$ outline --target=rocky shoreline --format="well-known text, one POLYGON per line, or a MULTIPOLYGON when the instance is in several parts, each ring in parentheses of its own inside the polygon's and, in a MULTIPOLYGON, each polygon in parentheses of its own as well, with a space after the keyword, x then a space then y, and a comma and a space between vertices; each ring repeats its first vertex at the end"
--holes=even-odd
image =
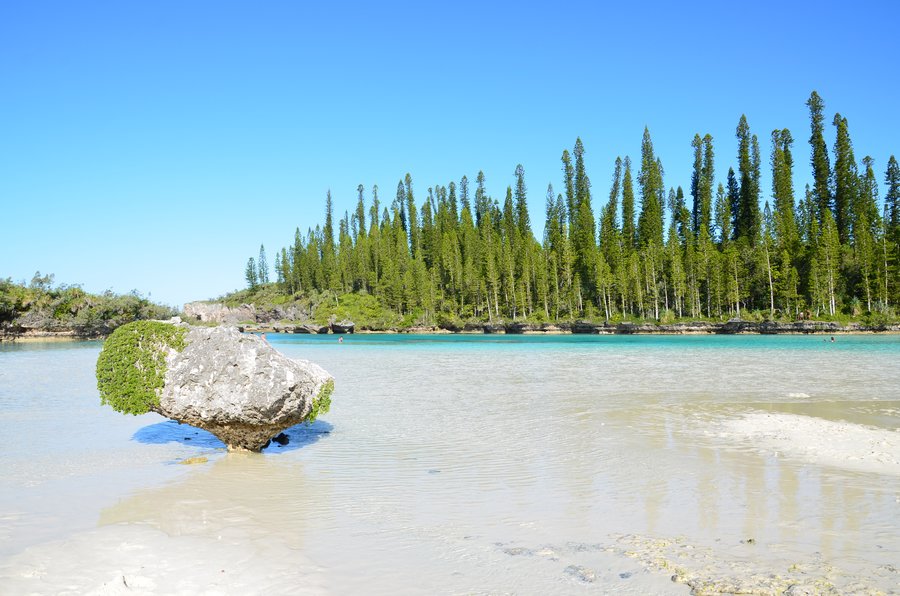
MULTIPOLYGON (((345 335, 357 333, 542 335, 566 334, 589 335, 676 335, 809 334, 900 333, 900 323, 884 324, 866 324, 861 322, 841 323, 833 321, 749 321, 734 319, 724 322, 690 321, 665 324, 661 323, 603 322, 583 321, 548 323, 506 322, 500 321, 402 327, 379 327, 357 324, 351 320, 331 321, 325 326, 312 321, 303 313, 260 309, 251 304, 232 308, 220 303, 195 302, 184 305, 183 318, 191 323, 211 326, 228 325, 247 333, 324 334, 345 335)), ((109 335, 114 328, 101 324, 89 327, 59 326, 42 327, 38 324, 0 325, 0 342, 39 340, 78 340, 101 339, 109 335)))
POLYGON ((684 322, 669 324, 637 323, 615 323, 579 321, 573 323, 539 324, 517 322, 509 323, 468 323, 461 327, 439 326, 424 326, 380 328, 356 327, 354 323, 346 321, 333 325, 326 325, 279 323, 247 323, 238 326, 241 331, 252 333, 318 334, 387 333, 424 334, 478 334, 541 335, 571 334, 582 335, 714 335, 835 334, 870 333, 900 333, 900 324, 886 325, 867 325, 860 323, 841 324, 837 322, 817 321, 779 322, 757 322, 732 320, 727 322, 684 322))
POLYGON ((7 326, 0 326, 0 343, 23 341, 53 341, 60 340, 79 341, 101 339, 105 338, 112 332, 112 328, 104 327, 100 328, 94 327, 88 328, 66 327, 37 328, 33 327, 7 326))
POLYGON ((326 326, 312 322, 308 314, 292 308, 285 309, 279 306, 267 309, 248 304, 232 307, 213 302, 195 302, 184 305, 183 315, 186 321, 204 324, 223 324, 236 326, 242 331, 252 333, 323 334, 384 333, 433 334, 438 333, 532 335, 567 334, 608 335, 668 334, 673 335, 797 334, 900 333, 900 323, 880 325, 868 325, 859 322, 844 324, 832 321, 757 322, 735 319, 725 322, 692 321, 667 324, 622 322, 618 323, 585 321, 546 323, 509 322, 499 321, 401 327, 377 327, 357 324, 349 320, 332 320, 326 326))

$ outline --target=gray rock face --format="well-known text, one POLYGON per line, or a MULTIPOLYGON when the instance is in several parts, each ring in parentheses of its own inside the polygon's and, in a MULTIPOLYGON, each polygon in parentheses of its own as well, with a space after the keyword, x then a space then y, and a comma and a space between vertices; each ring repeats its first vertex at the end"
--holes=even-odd
POLYGON ((242 305, 236 308, 230 308, 222 303, 206 302, 192 302, 184 305, 183 312, 188 319, 205 322, 210 322, 233 325, 242 321, 257 321, 257 316, 255 305, 242 305))
POLYGON ((350 334, 354 333, 355 329, 355 324, 353 321, 345 320, 338 322, 332 322, 330 325, 331 332, 334 334, 350 334))
POLYGON ((159 413, 170 418, 202 428, 216 435, 231 449, 259 450, 274 436, 283 430, 305 420, 318 406, 318 399, 328 399, 334 380, 324 369, 308 361, 289 359, 258 337, 239 333, 235 328, 218 327, 214 328, 192 328, 186 336, 186 346, 181 353, 171 352, 167 358, 165 381, 160 397, 159 413))
POLYGON ((245 304, 235 307, 229 307, 222 303, 216 302, 195 301, 184 305, 183 310, 186 317, 191 320, 231 325, 242 323, 275 323, 281 321, 298 321, 305 322, 310 318, 311 314, 307 309, 298 304, 258 306, 254 304, 245 304))

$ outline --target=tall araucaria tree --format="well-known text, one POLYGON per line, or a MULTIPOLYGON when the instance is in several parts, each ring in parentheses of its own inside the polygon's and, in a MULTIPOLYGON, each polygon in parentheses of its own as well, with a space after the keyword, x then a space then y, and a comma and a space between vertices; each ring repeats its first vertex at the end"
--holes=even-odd
POLYGON ((822 228, 824 210, 832 210, 832 201, 830 187, 831 172, 827 146, 824 137, 824 102, 815 90, 814 90, 806 104, 809 108, 810 116, 811 134, 809 140, 811 147, 811 163, 813 170, 813 185, 812 190, 817 212, 818 223, 822 228))

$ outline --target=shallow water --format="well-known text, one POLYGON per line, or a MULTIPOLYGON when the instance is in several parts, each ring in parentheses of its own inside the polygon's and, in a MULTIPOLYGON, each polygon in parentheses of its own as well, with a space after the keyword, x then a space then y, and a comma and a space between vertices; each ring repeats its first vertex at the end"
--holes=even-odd
POLYGON ((805 458, 803 453, 778 454, 710 431, 723 421, 756 411, 795 414, 895 432, 900 425, 900 336, 840 336, 834 344, 815 336, 674 337, 670 336, 445 336, 354 335, 340 344, 331 336, 268 335, 269 342, 289 356, 317 361, 337 379, 332 411, 314 424, 290 429, 291 444, 270 447, 261 455, 226 454, 211 435, 154 416, 125 417, 99 405, 93 374, 99 343, 2 345, 0 351, 0 582, 25 590, 63 592, 73 585, 111 594, 119 573, 147 592, 287 593, 303 588, 310 593, 688 593, 687 586, 669 581, 670 569, 657 563, 693 553, 682 565, 708 575, 786 574, 792 567, 823 577, 848 593, 858 586, 898 592, 900 477, 890 473, 862 472, 805 458), (133 560, 114 557, 126 544, 144 554, 133 560), (204 455, 209 463, 181 466, 176 461, 204 455))

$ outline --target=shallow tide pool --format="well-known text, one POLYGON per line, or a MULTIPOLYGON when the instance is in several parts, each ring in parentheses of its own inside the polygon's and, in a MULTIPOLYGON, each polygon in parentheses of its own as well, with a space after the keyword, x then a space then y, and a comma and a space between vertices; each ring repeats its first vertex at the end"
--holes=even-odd
POLYGON ((269 342, 289 356, 317 361, 337 379, 331 412, 312 425, 293 427, 288 446, 273 445, 260 454, 227 454, 214 436, 152 415, 124 416, 100 406, 93 373, 100 343, 0 344, 0 593, 94 593, 575 594, 586 593, 687 594, 701 582, 746 582, 777 589, 793 582, 843 593, 900 592, 900 432, 900 336, 839 336, 834 344, 818 336, 467 336, 349 335, 339 344, 334 336, 267 335, 269 342), (180 460, 206 456, 207 463, 180 465, 180 460), (845 433, 854 444, 836 449, 845 433))

